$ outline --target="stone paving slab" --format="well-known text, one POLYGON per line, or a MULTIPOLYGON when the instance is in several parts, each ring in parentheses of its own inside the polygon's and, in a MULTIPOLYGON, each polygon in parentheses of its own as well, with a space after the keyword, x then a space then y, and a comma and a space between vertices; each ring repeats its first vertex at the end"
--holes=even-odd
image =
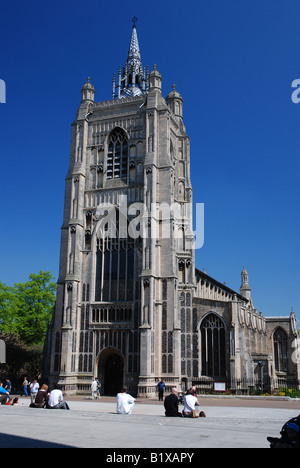
POLYGON ((205 400, 201 409, 205 411, 207 417, 198 419, 176 418, 165 418, 162 404, 150 404, 137 402, 131 415, 117 415, 115 401, 97 401, 67 400, 70 406, 71 411, 38 409, 29 408, 29 399, 20 399, 22 406, 13 407, 9 406, 0 406, 0 416, 1 424, 0 448, 29 447, 67 447, 120 449, 124 448, 185 449, 212 448, 269 448, 267 436, 278 437, 282 425, 289 419, 300 413, 296 409, 276 408, 217 406, 205 406, 205 400))

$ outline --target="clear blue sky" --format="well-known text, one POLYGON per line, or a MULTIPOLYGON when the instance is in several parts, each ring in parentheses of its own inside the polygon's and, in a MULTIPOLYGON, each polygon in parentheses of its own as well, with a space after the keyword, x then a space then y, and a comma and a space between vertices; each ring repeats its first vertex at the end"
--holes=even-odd
POLYGON ((137 29, 143 64, 152 67, 155 62, 163 78, 163 95, 168 95, 174 82, 184 99, 184 120, 191 143, 191 163, 194 201, 205 203, 205 245, 196 254, 197 267, 237 291, 240 286, 240 273, 244 264, 247 268, 255 307, 265 315, 289 315, 292 305, 300 319, 299 191, 300 107, 291 101, 292 81, 300 77, 299 36, 300 0, 254 0, 247 2, 236 0, 161 1, 141 2, 74 0, 45 2, 34 0, 27 2, 12 0, 1 5, 1 26, 0 79, 5 80, 7 88, 6 104, 0 104, 1 203, 0 260, 0 280, 7 284, 25 281, 31 272, 50 270, 57 279, 64 196, 64 182, 69 161, 71 125, 80 101, 80 90, 89 75, 95 88, 97 101, 111 99, 112 75, 126 60, 132 27, 131 17, 138 16, 137 29))

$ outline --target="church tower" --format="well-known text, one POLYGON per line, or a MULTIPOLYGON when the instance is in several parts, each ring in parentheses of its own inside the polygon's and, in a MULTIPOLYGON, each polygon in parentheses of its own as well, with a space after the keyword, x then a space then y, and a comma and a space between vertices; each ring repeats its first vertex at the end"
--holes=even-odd
POLYGON ((151 73, 142 65, 135 18, 126 63, 113 78, 112 99, 104 102, 94 102, 95 90, 89 77, 81 89, 82 99, 72 126, 70 163, 66 181, 64 217, 62 229, 60 268, 55 311, 49 331, 48 349, 49 383, 59 382, 66 391, 73 392, 88 391, 92 377, 98 377, 104 394, 115 394, 124 383, 133 394, 146 397, 154 394, 158 381, 163 375, 170 385, 180 386, 182 374, 180 309, 186 306, 190 308, 195 280, 195 274, 192 226, 192 189, 190 179, 189 139, 186 133, 182 115, 182 97, 174 86, 165 99, 162 93, 162 77, 155 64, 151 73))
POLYGON ((65 184, 64 218, 61 233, 61 252, 56 304, 45 344, 44 375, 50 385, 57 383, 68 393, 89 393, 92 379, 98 376, 102 394, 115 395, 125 383, 130 392, 141 397, 154 396, 158 381, 163 377, 168 388, 175 386, 184 391, 194 383, 206 391, 216 382, 225 384, 230 391, 247 393, 265 378, 264 390, 272 391, 282 385, 282 377, 299 379, 300 367, 294 360, 294 349, 297 332, 295 316, 266 318, 254 307, 246 267, 242 270, 240 294, 196 268, 194 256, 195 242, 192 226, 192 188, 190 178, 190 147, 183 120, 183 99, 174 84, 165 98, 162 92, 162 77, 155 64, 151 72, 142 64, 135 18, 124 68, 119 67, 118 76, 113 75, 111 100, 100 102, 95 101, 94 80, 88 79, 81 89, 81 101, 71 128, 70 162, 65 184))

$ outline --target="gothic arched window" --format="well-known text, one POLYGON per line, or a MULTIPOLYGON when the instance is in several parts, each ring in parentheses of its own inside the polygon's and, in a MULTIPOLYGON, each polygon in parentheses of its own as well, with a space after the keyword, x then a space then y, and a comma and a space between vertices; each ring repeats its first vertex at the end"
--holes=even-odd
POLYGON ((223 321, 215 314, 211 312, 203 321, 200 328, 201 336, 202 362, 202 375, 213 377, 225 377, 225 327, 223 321))
POLYGON ((120 218, 126 216, 117 209, 115 215, 115 228, 112 236, 108 235, 108 224, 104 225, 98 236, 97 243, 96 289, 95 298, 96 302, 132 301, 134 298, 134 274, 135 252, 135 241, 131 236, 125 237, 122 231, 122 224, 128 221, 120 218))
POLYGON ((285 331, 281 328, 280 327, 275 330, 273 337, 274 351, 275 370, 278 372, 287 372, 288 353, 287 350, 287 335, 285 331))
POLYGON ((128 141, 127 136, 124 130, 117 127, 110 134, 108 141, 107 168, 107 179, 127 179, 128 157, 128 141))

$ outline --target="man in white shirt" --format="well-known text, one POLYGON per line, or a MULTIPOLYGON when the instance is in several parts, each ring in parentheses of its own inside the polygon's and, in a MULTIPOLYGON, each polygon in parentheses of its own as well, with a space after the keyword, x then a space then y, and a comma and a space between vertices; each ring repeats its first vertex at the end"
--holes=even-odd
POLYGON ((69 410, 69 406, 68 405, 63 399, 63 394, 61 390, 59 388, 55 387, 55 389, 50 392, 50 395, 48 400, 47 407, 49 409, 65 409, 69 410))
POLYGON ((117 394, 117 413, 120 414, 131 414, 132 411, 135 404, 135 400, 131 395, 127 394, 127 387, 125 386, 124 385, 120 393, 117 394))
MULTIPOLYGON (((193 395, 193 388, 190 388, 187 392, 187 393, 184 397, 184 403, 183 416, 186 417, 193 417, 193 412, 196 408, 196 406, 199 406, 199 402, 196 396, 193 395)), ((197 418, 198 416, 202 417, 206 417, 204 411, 200 411, 202 412, 199 412, 197 418)))
POLYGON ((92 394, 91 398, 93 401, 95 397, 97 400, 98 394, 98 382, 96 378, 94 378, 93 382, 92 380, 91 389, 91 394, 92 394))
POLYGON ((36 396, 38 392, 39 388, 40 387, 38 382, 36 381, 38 380, 34 380, 31 384, 30 382, 30 389, 31 403, 34 403, 35 401, 36 396))
POLYGON ((192 389, 189 389, 184 397, 184 404, 183 415, 186 417, 192 417, 192 412, 197 408, 195 407, 199 405, 199 403, 197 399, 192 393, 192 389))

